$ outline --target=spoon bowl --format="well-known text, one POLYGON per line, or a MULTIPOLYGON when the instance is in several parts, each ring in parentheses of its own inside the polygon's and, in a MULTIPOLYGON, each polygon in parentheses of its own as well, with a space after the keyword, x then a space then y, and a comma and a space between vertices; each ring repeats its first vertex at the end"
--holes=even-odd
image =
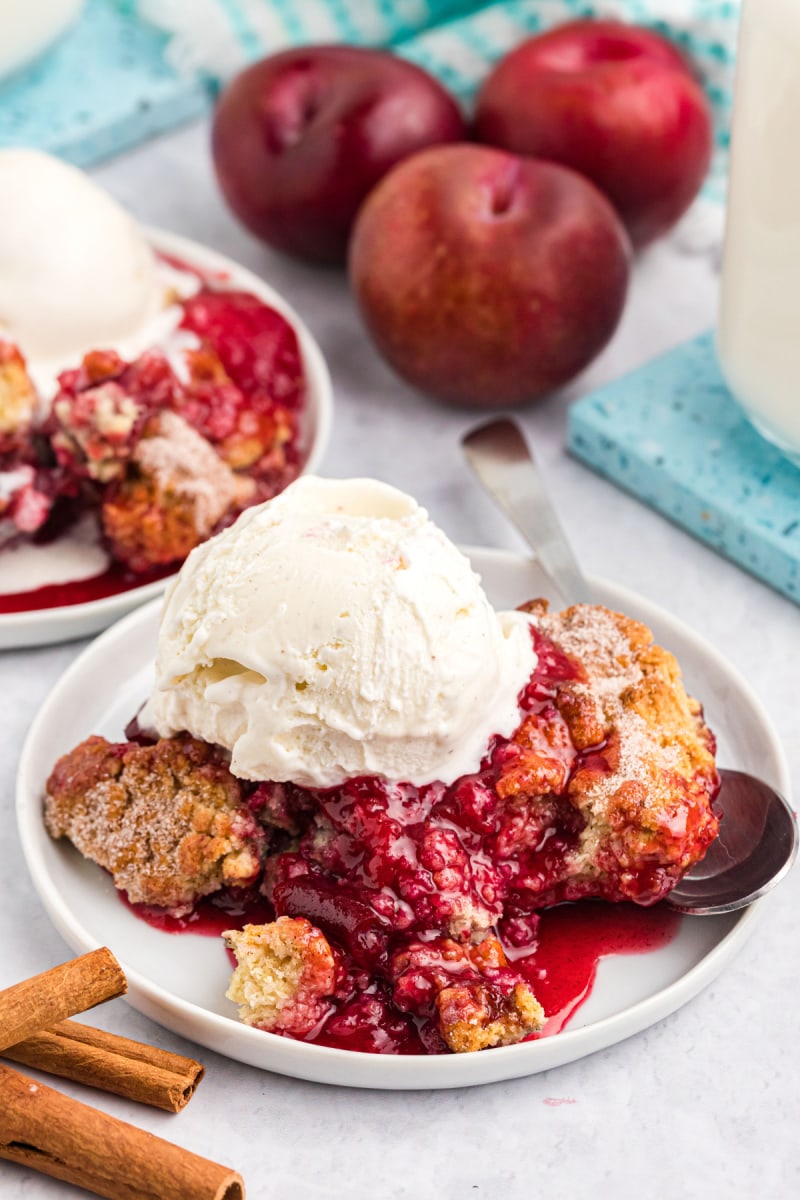
MULTIPOLYGON (((700 862, 693 867, 662 902, 683 913, 701 916, 735 911, 745 907, 770 890, 788 873, 798 854, 798 820, 784 797, 764 781, 739 770, 720 769, 721 788, 714 806, 722 816, 719 833, 700 862)), ((566 605, 591 602, 591 589, 561 527, 529 447, 518 424, 510 419, 501 417, 469 431, 462 440, 463 450, 477 477, 521 533, 553 582, 553 590, 566 605)))
POLYGON ((704 858, 691 869, 665 899, 667 905, 683 913, 694 915, 710 915, 733 911, 747 906, 771 889, 787 874, 797 855, 798 842, 796 817, 780 793, 755 776, 733 769, 720 769, 721 787, 715 805, 722 817, 719 834, 709 847, 704 858))

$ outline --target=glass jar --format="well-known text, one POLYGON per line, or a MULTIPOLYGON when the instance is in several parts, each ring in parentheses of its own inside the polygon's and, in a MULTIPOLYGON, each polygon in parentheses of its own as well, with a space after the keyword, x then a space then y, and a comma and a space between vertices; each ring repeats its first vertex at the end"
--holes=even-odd
POLYGON ((800 463, 800 0, 744 0, 740 29, 732 123, 729 189, 724 249, 718 343, 720 366, 729 388, 759 432, 800 463))

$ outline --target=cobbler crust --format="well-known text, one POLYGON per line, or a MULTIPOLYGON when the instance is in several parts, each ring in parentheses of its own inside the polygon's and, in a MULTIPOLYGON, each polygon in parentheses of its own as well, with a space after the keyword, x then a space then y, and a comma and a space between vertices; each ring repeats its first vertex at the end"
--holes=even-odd
POLYGON ((542 1029, 545 1021, 544 1011, 526 982, 510 968, 500 941, 491 934, 476 945, 462 944, 450 938, 411 944, 394 955, 390 967, 394 985, 393 1000, 400 1009, 424 1017, 434 1013, 442 1040, 454 1053, 472 1052, 500 1045, 513 1044, 542 1029))
MULTIPOLYGON (((654 643, 652 632, 643 624, 601 606, 575 605, 560 613, 548 614, 546 602, 536 601, 524 606, 539 630, 580 667, 581 678, 560 683, 553 699, 574 747, 586 755, 568 777, 565 794, 586 822, 577 847, 568 860, 568 874, 560 898, 570 899, 586 893, 582 888, 609 874, 618 892, 609 898, 647 901, 642 889, 642 867, 652 862, 655 899, 699 859, 719 828, 711 803, 718 789, 713 736, 705 724, 701 704, 686 693, 675 656, 654 643)), ((500 795, 513 796, 521 774, 512 772, 497 784, 500 795)), ((532 752, 528 772, 543 774, 538 748, 532 752)), ((524 721, 512 740, 525 747, 529 724, 524 721)), ((526 797, 524 781, 518 799, 526 797)))
POLYGON ((430 1033, 434 1051, 468 1052, 514 1043, 542 1030, 545 1017, 523 963, 536 947, 539 909, 588 897, 650 905, 661 898, 703 854, 719 828, 712 804, 718 788, 712 737, 698 702, 687 695, 675 657, 655 644, 648 627, 601 606, 577 605, 552 615, 542 600, 526 604, 538 663, 520 697, 520 724, 512 737, 492 739, 478 773, 420 788, 368 778, 348 780, 338 788, 316 790, 266 781, 255 787, 235 780, 214 749, 185 736, 142 747, 91 738, 58 763, 48 785, 45 820, 53 836, 67 835, 86 854, 107 867, 132 898, 176 908, 228 882, 251 881, 257 872, 278 920, 224 935, 239 960, 229 992, 245 1022, 291 1036, 313 1038, 357 996, 430 1033))
POLYGON ((202 284, 190 298, 174 300, 182 309, 178 342, 168 350, 153 346, 129 362, 112 350, 91 350, 75 368, 60 372, 57 393, 49 406, 37 394, 18 346, 0 339, 0 549, 34 536, 58 537, 87 512, 95 519, 113 564, 135 574, 164 569, 183 560, 194 547, 233 521, 245 507, 270 499, 299 475, 304 455, 306 385, 297 334, 284 316, 251 294, 202 284))
POLYGON ((138 571, 183 560, 194 547, 207 538, 225 516, 240 511, 253 497, 255 485, 251 478, 237 476, 215 452, 207 441, 176 413, 166 411, 150 418, 132 453, 132 468, 119 486, 108 491, 101 504, 101 522, 114 557, 138 571))
POLYGON ((224 886, 249 886, 259 874, 265 837, 242 802, 239 783, 215 757, 212 748, 189 737, 162 740, 150 746, 111 743, 95 735, 58 760, 47 782, 45 824, 52 837, 68 837, 81 853, 111 872, 116 886, 126 892, 131 902, 162 906, 177 915, 190 911, 196 900, 224 886))
POLYGON ((336 987, 336 964, 334 954, 324 934, 306 919, 283 916, 273 922, 260 925, 247 924, 243 930, 230 930, 222 934, 229 949, 235 954, 237 961, 226 996, 239 1005, 239 1017, 244 1023, 274 1032, 279 1032, 301 1037, 309 1033, 332 1010, 330 999, 336 987))
POLYGON ((38 399, 34 386, 28 374, 24 358, 15 345, 0 339, 0 455, 14 446, 13 439, 25 434, 33 423, 37 413, 38 399))

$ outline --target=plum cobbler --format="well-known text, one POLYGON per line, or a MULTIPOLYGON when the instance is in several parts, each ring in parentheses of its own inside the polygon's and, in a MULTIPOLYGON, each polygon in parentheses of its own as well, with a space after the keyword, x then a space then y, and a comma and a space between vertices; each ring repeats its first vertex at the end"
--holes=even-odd
POLYGON ((540 1031, 545 1019, 530 961, 543 908, 593 898, 652 906, 704 853, 717 831, 714 741, 698 703, 686 694, 673 655, 655 645, 647 627, 603 607, 578 605, 555 615, 540 601, 525 605, 538 662, 519 699, 519 724, 510 738, 492 738, 478 772, 452 783, 416 787, 363 776, 320 791, 284 783, 243 781, 230 774, 228 754, 185 735, 155 740, 133 722, 122 745, 93 736, 60 759, 48 780, 44 819, 52 837, 68 837, 81 852, 107 869, 131 902, 186 916, 213 891, 218 899, 257 894, 271 906, 265 920, 243 921, 223 934, 236 963, 228 995, 249 1025, 299 1039, 339 1045, 358 1030, 357 1048, 382 1052, 462 1052, 515 1043, 540 1031))
POLYGON ((157 345, 127 362, 115 352, 99 349, 86 354, 80 365, 59 375, 57 391, 49 404, 39 396, 18 347, 0 340, 0 552, 23 541, 48 543, 89 513, 96 518, 99 536, 109 556, 129 580, 176 567, 197 544, 231 522, 243 508, 274 496, 299 474, 305 453, 303 430, 305 382, 296 332, 282 315, 250 293, 224 289, 204 279, 189 296, 170 299, 181 309, 169 349, 157 345))

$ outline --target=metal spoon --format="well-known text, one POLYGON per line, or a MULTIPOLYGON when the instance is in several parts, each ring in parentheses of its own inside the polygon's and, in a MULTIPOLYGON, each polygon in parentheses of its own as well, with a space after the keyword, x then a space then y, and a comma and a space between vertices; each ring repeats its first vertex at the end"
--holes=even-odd
MULTIPOLYGON (((798 822, 784 797, 764 781, 738 770, 720 769, 721 789, 716 803, 723 816, 719 833, 701 862, 697 863, 663 901, 684 914, 711 915, 742 909, 771 889, 788 873, 798 853, 798 822)), ((468 432, 462 439, 463 450, 478 478, 526 539, 565 604, 592 602, 592 591, 564 535, 521 429, 513 420, 495 419, 468 432)))

